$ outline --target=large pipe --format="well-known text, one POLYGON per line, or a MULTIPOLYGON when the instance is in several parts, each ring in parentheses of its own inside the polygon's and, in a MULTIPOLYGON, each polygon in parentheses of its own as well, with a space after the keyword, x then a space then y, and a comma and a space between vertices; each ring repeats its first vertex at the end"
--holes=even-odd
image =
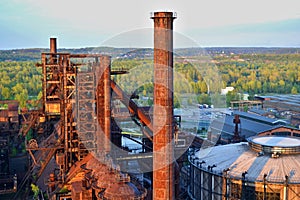
POLYGON ((111 57, 109 56, 100 56, 100 68, 98 72, 97 101, 97 111, 98 119, 100 127, 98 138, 98 151, 103 152, 109 153, 111 148, 110 144, 111 136, 111 85, 110 81, 111 67, 111 57))
POLYGON ((176 18, 173 12, 155 12, 152 18, 154 21, 154 100, 153 123, 153 136, 154 134, 153 143, 153 199, 160 200, 169 199, 167 200, 175 199, 174 174, 174 162, 173 135, 174 131, 173 120, 173 20, 176 18))
MULTIPOLYGON (((55 38, 50 38, 50 53, 52 54, 56 54, 57 52, 57 39, 55 38)), ((50 63, 52 64, 56 64, 57 62, 57 55, 51 55, 50 58, 50 63)))
POLYGON ((55 38, 50 38, 50 53, 57 53, 57 39, 55 38))
MULTIPOLYGON (((141 122, 147 126, 150 130, 151 131, 153 131, 151 120, 149 117, 142 108, 138 107, 138 105, 123 91, 122 90, 112 79, 110 83, 111 85, 111 87, 114 92, 125 106, 126 106, 131 114, 135 114, 141 122)), ((152 139, 150 135, 148 134, 147 136, 152 142, 152 139)), ((146 133, 147 135, 147 132, 145 132, 146 133)))

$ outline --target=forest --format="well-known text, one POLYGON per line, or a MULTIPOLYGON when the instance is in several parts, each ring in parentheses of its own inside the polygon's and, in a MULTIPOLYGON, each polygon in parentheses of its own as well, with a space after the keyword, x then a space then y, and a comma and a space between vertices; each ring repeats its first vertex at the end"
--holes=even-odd
MULTIPOLYGON (((234 91, 228 93, 226 97, 228 106, 231 100, 241 100, 241 94, 248 94, 250 99, 255 95, 284 94, 298 94, 300 91, 300 54, 248 54, 234 55, 220 55, 213 57, 204 56, 184 57, 175 57, 174 72, 174 92, 176 101, 176 96, 186 94, 186 95, 193 94, 197 96, 197 103, 204 104, 211 104, 209 95, 217 93, 220 93, 221 89, 230 86, 235 88, 234 91)), ((151 60, 125 59, 113 61, 113 66, 121 66, 129 68, 129 73, 126 75, 115 77, 116 81, 129 93, 137 92, 146 96, 151 96, 153 92, 153 65, 151 60)))
MULTIPOLYGON (((193 96, 199 104, 211 104, 210 95, 220 93, 221 89, 230 86, 234 87, 235 90, 226 95, 227 104, 232 100, 239 100, 241 94, 246 93, 250 95, 250 99, 256 94, 262 95, 273 94, 298 94, 300 90, 300 54, 296 53, 292 54, 257 54, 253 53, 249 54, 235 54, 217 54, 213 56, 205 55, 181 56, 175 56, 174 67, 174 87, 175 105, 179 108, 181 103, 179 99, 180 95, 193 96)), ((36 61, 4 61, 0 63, 0 100, 14 99, 20 102, 21 107, 26 107, 26 100, 37 99, 41 98, 42 82, 42 73, 41 68, 35 67, 36 61)), ((130 73, 112 77, 127 93, 131 94, 136 93, 140 96, 151 98, 153 95, 153 60, 146 58, 131 57, 129 58, 113 58, 112 63, 112 70, 121 68, 127 69, 130 73)))
POLYGON ((20 62, 0 62, 0 100, 18 100, 21 107, 26 107, 26 100, 35 100, 41 98, 42 94, 42 69, 35 66, 35 62, 31 61, 24 61, 20 62))

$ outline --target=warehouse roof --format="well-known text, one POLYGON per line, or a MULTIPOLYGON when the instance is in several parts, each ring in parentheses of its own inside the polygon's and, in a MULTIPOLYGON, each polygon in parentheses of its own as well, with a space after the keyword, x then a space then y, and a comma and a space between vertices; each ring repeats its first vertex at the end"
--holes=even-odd
POLYGON ((240 136, 246 138, 257 135, 258 133, 262 132, 279 127, 280 127, 286 124, 286 122, 282 120, 274 119, 269 118, 249 113, 243 112, 239 112, 235 111, 232 115, 226 115, 225 117, 216 119, 211 122, 210 128, 213 134, 216 134, 221 133, 223 138, 229 137, 234 135, 235 125, 233 121, 234 119, 234 115, 237 114, 240 116, 240 125, 239 123, 240 136))

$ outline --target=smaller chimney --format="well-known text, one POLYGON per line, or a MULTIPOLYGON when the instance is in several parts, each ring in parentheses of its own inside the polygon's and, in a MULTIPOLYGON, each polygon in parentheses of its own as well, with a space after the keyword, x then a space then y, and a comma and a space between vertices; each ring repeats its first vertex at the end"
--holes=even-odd
POLYGON ((57 53, 57 39, 55 38, 50 38, 50 53, 57 53))
POLYGON ((240 142, 241 140, 240 136, 239 125, 241 122, 239 116, 240 115, 235 115, 234 120, 233 118, 233 122, 235 125, 235 129, 233 138, 233 142, 240 142))
MULTIPOLYGON (((57 39, 55 38, 50 38, 50 53, 56 54, 57 52, 57 39)), ((54 64, 57 63, 57 55, 51 55, 50 58, 50 63, 54 64)))

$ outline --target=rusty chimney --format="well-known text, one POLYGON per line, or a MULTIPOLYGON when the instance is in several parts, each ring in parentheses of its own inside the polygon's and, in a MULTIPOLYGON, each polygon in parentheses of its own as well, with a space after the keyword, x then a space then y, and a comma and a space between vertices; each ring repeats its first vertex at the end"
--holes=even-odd
POLYGON ((55 38, 50 38, 50 53, 57 53, 57 39, 55 38))
POLYGON ((151 17, 154 21, 154 100, 153 123, 153 199, 158 200, 175 199, 174 184, 174 170, 173 135, 174 131, 173 114, 173 21, 176 17, 174 12, 155 12, 151 17))
MULTIPOLYGON (((55 54, 57 53, 57 39, 55 38, 50 38, 50 53, 55 54)), ((50 63, 54 63, 53 64, 57 62, 57 55, 51 55, 50 58, 50 63)))

